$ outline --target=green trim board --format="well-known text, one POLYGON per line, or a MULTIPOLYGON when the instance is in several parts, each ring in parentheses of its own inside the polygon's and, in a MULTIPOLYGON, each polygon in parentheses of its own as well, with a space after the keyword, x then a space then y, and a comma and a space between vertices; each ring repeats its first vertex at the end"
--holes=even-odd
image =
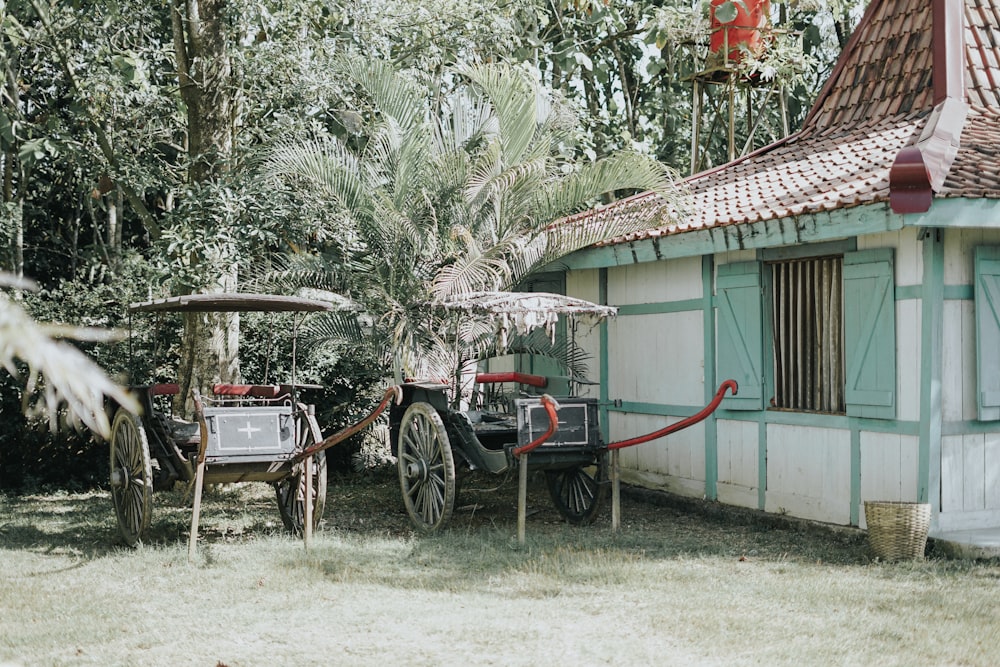
POLYGON ((656 302, 633 304, 618 305, 618 317, 654 314, 662 314, 695 311, 702 310, 705 306, 705 300, 703 296, 702 298, 668 302, 656 302))
POLYGON ((857 429, 852 426, 851 430, 850 455, 850 524, 854 526, 859 525, 860 521, 861 487, 861 430, 857 429))
POLYGON ((839 240, 909 228, 1000 228, 1000 200, 992 199, 940 198, 934 200, 930 210, 921 214, 894 214, 886 202, 765 221, 718 226, 613 245, 588 248, 560 260, 560 265, 570 269, 600 268, 667 259, 720 253, 745 249, 760 249, 839 240))
POLYGON ((722 226, 673 234, 666 237, 653 237, 637 241, 585 249, 559 261, 568 269, 601 268, 668 259, 720 253, 746 249, 760 249, 848 239, 858 236, 898 230, 907 225, 903 216, 892 213, 886 202, 864 206, 801 215, 794 217, 722 226))
POLYGON ((921 314, 920 421, 920 435, 918 449, 917 502, 930 502, 933 516, 940 512, 940 453, 942 421, 942 401, 941 394, 942 380, 944 281, 944 243, 942 230, 932 230, 923 236, 923 281, 921 314))
MULTIPOLYGON (((605 443, 610 441, 609 428, 609 414, 608 410, 609 398, 609 330, 607 318, 603 318, 599 326, 599 343, 600 347, 599 354, 600 382, 599 392, 600 396, 599 413, 601 435, 605 443)), ((598 296, 600 305, 608 305, 608 272, 606 268, 601 268, 598 273, 598 296)))
MULTIPOLYGON (((702 299, 703 317, 703 334, 704 338, 703 349, 704 379, 704 401, 707 406, 714 397, 718 382, 715 373, 716 364, 715 355, 715 316, 712 283, 714 272, 714 261, 712 256, 703 256, 702 261, 702 275, 703 295, 702 299)), ((718 441, 716 417, 713 413, 705 422, 704 432, 705 444, 705 490, 706 498, 715 501, 718 496, 718 441)))

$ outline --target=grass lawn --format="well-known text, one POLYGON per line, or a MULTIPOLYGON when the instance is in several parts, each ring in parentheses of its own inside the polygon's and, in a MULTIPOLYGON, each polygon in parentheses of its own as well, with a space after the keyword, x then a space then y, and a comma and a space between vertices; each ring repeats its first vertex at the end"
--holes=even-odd
POLYGON ((0 665, 424 665, 995 665, 1000 663, 1000 563, 930 559, 893 565, 870 561, 862 533, 832 532, 765 520, 751 512, 702 512, 625 497, 622 531, 612 536, 608 510, 589 528, 563 525, 537 480, 532 483, 526 545, 516 542, 516 482, 484 479, 467 484, 449 529, 435 536, 416 536, 409 529, 392 473, 363 477, 331 481, 325 522, 308 553, 300 541, 283 535, 270 487, 256 483, 215 490, 206 495, 197 563, 187 563, 186 533, 189 514, 182 491, 154 494, 154 525, 147 543, 134 550, 115 546, 116 527, 107 493, 55 494, 0 498, 0 665))

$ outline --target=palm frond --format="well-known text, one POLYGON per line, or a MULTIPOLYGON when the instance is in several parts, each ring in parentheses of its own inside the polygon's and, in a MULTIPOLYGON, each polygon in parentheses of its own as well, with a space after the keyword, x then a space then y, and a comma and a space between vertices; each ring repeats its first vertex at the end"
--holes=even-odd
POLYGON ((30 414, 45 412, 53 430, 57 427, 59 415, 64 408, 74 424, 81 423, 106 439, 110 435, 110 426, 105 408, 105 399, 109 399, 134 412, 139 412, 139 405, 128 392, 111 381, 100 368, 71 344, 51 339, 44 326, 38 324, 17 304, 0 293, 0 363, 13 377, 20 377, 18 362, 25 364, 28 370, 25 386, 25 409, 30 414), (33 398, 38 398, 35 404, 26 403, 33 398))
POLYGON ((427 92, 411 80, 403 76, 393 68, 389 62, 375 59, 359 59, 351 58, 342 63, 343 72, 368 95, 377 109, 385 115, 395 119, 401 129, 406 132, 424 122, 427 117, 427 92))
POLYGON ((444 110, 444 115, 434 123, 433 134, 436 150, 443 153, 461 151, 471 151, 481 141, 488 141, 499 134, 499 125, 492 106, 487 100, 464 93, 460 93, 455 96, 444 110))
POLYGON ((586 382, 589 373, 588 362, 590 356, 585 349, 577 345, 571 340, 557 339, 554 343, 543 330, 536 330, 526 335, 513 337, 503 349, 497 343, 496 336, 487 336, 478 340, 479 344, 473 346, 481 360, 507 355, 531 355, 552 359, 565 369, 570 377, 576 382, 586 382))
POLYGON ((492 104, 499 123, 499 134, 503 148, 503 156, 505 164, 515 164, 520 161, 535 135, 537 120, 537 87, 525 71, 505 64, 491 64, 489 65, 469 66, 459 69, 485 96, 492 104))
POLYGON ((667 166, 651 158, 633 153, 623 153, 581 165, 574 171, 550 182, 539 193, 538 208, 551 220, 579 211, 581 206, 592 205, 601 196, 623 190, 655 192, 666 198, 678 199, 679 190, 677 177, 667 166))
POLYGON ((339 140, 332 138, 315 138, 304 142, 280 144, 270 151, 264 165, 263 172, 266 177, 305 182, 312 186, 322 189, 340 209, 350 211, 356 216, 363 217, 371 214, 371 206, 366 194, 367 189, 361 176, 356 158, 339 140))
POLYGON ((318 314, 308 319, 302 328, 299 337, 303 344, 310 346, 333 344, 353 346, 364 344, 367 340, 365 328, 362 318, 357 312, 347 311, 335 311, 318 314))

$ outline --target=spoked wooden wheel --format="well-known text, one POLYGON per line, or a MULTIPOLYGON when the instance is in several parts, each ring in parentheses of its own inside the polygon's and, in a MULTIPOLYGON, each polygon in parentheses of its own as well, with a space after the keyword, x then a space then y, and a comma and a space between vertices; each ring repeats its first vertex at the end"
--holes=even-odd
POLYGON ((423 532, 435 531, 449 520, 454 507, 456 488, 456 477, 453 454, 445 427, 437 411, 428 403, 418 402, 411 405, 404 414, 400 424, 398 442, 398 469, 403 498, 408 514, 416 527, 423 532))
POLYGON ((602 453, 595 464, 570 468, 546 471, 546 480, 550 495, 559 513, 570 523, 576 525, 587 525, 594 521, 607 495, 608 480, 607 453, 602 453))
MULTIPOLYGON (((299 463, 291 475, 275 484, 279 512, 286 528, 294 534, 302 536, 305 524, 305 505, 306 481, 304 472, 304 463, 299 463)), ((327 492, 327 469, 324 451, 315 454, 312 459, 312 525, 314 530, 318 526, 324 511, 327 492)), ((303 412, 296 421, 297 435, 297 451, 301 451, 321 440, 321 432, 313 415, 303 412)))
POLYGON ((110 478, 111 494, 121 534, 128 547, 138 544, 150 523, 152 499, 152 478, 150 454, 147 437, 139 417, 120 407, 114 416, 110 445, 110 478))

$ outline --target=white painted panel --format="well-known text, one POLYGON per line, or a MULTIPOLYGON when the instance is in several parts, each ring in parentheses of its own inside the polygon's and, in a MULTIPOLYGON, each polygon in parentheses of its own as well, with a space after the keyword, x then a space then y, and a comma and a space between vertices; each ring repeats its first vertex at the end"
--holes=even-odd
POLYGON ((758 424, 754 422, 727 420, 717 420, 717 434, 718 482, 738 486, 755 490, 758 486, 758 424))
POLYGON ((700 311, 619 317, 609 323, 609 398, 627 401, 672 405, 699 406, 704 403, 704 364, 703 319, 700 311))
POLYGON ((809 427, 771 424, 767 429, 767 487, 765 510, 769 512, 788 513, 794 516, 828 522, 845 524, 850 522, 850 431, 809 427))
POLYGON ((984 438, 985 460, 984 479, 985 497, 985 507, 989 510, 1000 510, 1000 434, 986 434, 984 438))
POLYGON ((979 229, 950 229, 945 232, 944 274, 945 285, 971 285, 974 281, 973 251, 975 247, 982 245, 995 245, 1000 244, 1000 234, 997 230, 979 229))
POLYGON ((972 301, 949 301, 944 302, 942 373, 942 402, 943 420, 951 421, 973 420, 977 417, 976 396, 976 356, 974 334, 975 327, 974 316, 974 305, 972 301))
POLYGON ((584 269, 582 270, 567 271, 566 276, 566 287, 567 295, 572 296, 590 301, 594 303, 599 303, 600 293, 599 276, 600 274, 598 269, 584 269))
MULTIPOLYGON (((973 301, 962 301, 959 320, 962 326, 960 349, 962 376, 961 399, 962 409, 961 414, 963 420, 974 420, 978 417, 977 400, 977 382, 975 336, 975 309, 973 301)), ((954 350, 946 349, 945 358, 956 356, 954 350)))
POLYGON ((613 267, 608 270, 608 298, 610 304, 615 305, 670 302, 701 298, 703 295, 701 257, 691 257, 613 267))
MULTIPOLYGON (((704 424, 700 423, 672 434, 670 436, 620 450, 620 463, 622 467, 642 472, 652 472, 660 475, 704 482, 705 478, 705 439, 704 424)), ((678 421, 680 417, 611 413, 616 427, 612 441, 623 440, 652 433, 678 421)))
POLYGON ((983 474, 985 467, 985 437, 981 433, 962 436, 962 462, 964 482, 963 503, 963 509, 969 511, 985 509, 985 491, 984 484, 985 478, 983 474))
POLYGON ((915 299, 896 302, 897 374, 897 418, 904 421, 918 421, 920 413, 920 389, 921 357, 920 352, 921 330, 920 320, 921 316, 921 303, 915 299))
POLYGON ((956 230, 950 229, 945 231, 944 264, 944 281, 946 285, 952 285, 973 284, 972 248, 983 243, 980 230, 956 230))
POLYGON ((963 436, 949 436, 941 438, 941 512, 948 512, 960 511, 963 506, 964 487, 963 468, 963 436))
POLYGON ((858 237, 857 246, 858 250, 889 247, 894 248, 895 285, 919 285, 922 281, 922 244, 917 238, 917 229, 907 228, 902 230, 862 236, 858 237))
MULTIPOLYGON (((594 383, 600 383, 600 323, 597 319, 581 317, 570 320, 568 333, 579 347, 587 354, 587 379, 594 383)), ((594 269, 566 272, 566 290, 568 296, 584 299, 594 303, 600 303, 599 271, 594 269)), ((585 385, 578 385, 577 396, 599 398, 600 394, 599 384, 585 385)))
POLYGON ((719 253, 714 256, 714 264, 716 268, 723 264, 752 261, 756 261, 757 257, 756 250, 751 250, 737 250, 719 253))
POLYGON ((862 503, 866 500, 889 501, 915 501, 917 496, 917 486, 919 462, 919 438, 915 436, 905 436, 896 434, 863 432, 860 435, 860 494, 862 503))

